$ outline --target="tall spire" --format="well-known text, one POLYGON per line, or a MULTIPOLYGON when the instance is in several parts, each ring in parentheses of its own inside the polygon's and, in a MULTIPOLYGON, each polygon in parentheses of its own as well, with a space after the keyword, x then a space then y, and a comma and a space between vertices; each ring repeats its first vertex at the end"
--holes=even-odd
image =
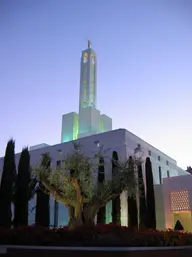
POLYGON ((79 104, 79 108, 93 107, 96 108, 96 82, 97 82, 96 78, 97 74, 97 69, 96 71, 97 65, 96 54, 91 47, 91 42, 89 38, 86 38, 86 41, 87 45, 86 49, 82 51, 81 61, 80 78, 80 87, 79 104))

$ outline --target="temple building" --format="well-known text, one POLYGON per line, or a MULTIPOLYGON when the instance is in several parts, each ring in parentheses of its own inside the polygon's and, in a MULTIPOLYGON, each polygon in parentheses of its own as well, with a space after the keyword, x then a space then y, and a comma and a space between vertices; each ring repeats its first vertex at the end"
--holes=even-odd
MULTIPOLYGON (((80 75, 79 106, 78 112, 71 112, 63 115, 62 120, 61 143, 53 145, 41 144, 29 147, 30 155, 30 166, 34 167, 39 164, 43 153, 49 153, 52 161, 51 168, 58 166, 65 158, 66 154, 69 154, 73 148, 72 140, 78 140, 82 148, 83 153, 89 157, 93 157, 98 151, 98 147, 102 146, 107 150, 104 159, 109 161, 104 162, 104 174, 103 179, 110 179, 112 175, 112 165, 111 161, 114 150, 117 153, 120 161, 124 161, 131 155, 136 154, 136 150, 139 149, 137 154, 141 154, 143 162, 143 176, 145 182, 145 159, 150 156, 153 174, 156 208, 157 229, 162 229, 173 228, 178 219, 184 228, 184 229, 192 232, 192 175, 190 175, 178 166, 176 161, 172 158, 127 130, 123 128, 112 130, 112 119, 105 114, 101 114, 97 107, 97 59, 95 51, 91 47, 91 43, 89 39, 87 49, 83 51, 81 56, 80 75)), ((68 220, 68 213, 66 207, 61 203, 50 197, 50 227, 62 226, 67 224, 68 220)), ((128 226, 128 209, 127 192, 123 192, 120 197, 120 203, 119 214, 122 225, 128 226)), ((30 201, 29 208, 29 224, 35 223, 35 211, 36 199, 35 197, 30 201)), ((112 204, 110 200, 106 207, 105 223, 112 223, 112 204)), ((3 170, 4 157, 0 158, 0 178, 3 170)), ((14 155, 17 168, 20 157, 20 152, 14 155)))

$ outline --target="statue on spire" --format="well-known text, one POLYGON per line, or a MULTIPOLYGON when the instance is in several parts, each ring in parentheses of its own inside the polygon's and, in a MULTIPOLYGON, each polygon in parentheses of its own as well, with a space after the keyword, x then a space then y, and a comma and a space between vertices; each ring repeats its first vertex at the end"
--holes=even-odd
POLYGON ((89 38, 88 41, 88 48, 91 48, 91 42, 89 38))

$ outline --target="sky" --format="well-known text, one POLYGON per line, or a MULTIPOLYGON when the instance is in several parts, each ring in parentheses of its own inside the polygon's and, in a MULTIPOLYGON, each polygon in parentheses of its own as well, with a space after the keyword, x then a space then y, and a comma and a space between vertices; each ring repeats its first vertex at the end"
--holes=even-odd
POLYGON ((80 68, 81 51, 87 48, 86 38, 90 38, 92 42, 92 48, 96 51, 98 63, 97 88, 97 108, 106 114, 113 118, 113 129, 125 128, 159 149, 178 161, 178 165, 184 168, 192 164, 192 120, 191 116, 192 110, 192 12, 192 0, 99 0, 95 1, 85 0, 0 0, 0 122, 0 156, 4 156, 7 141, 11 138, 15 140, 16 152, 21 151, 22 147, 35 145, 40 143, 55 144, 60 143, 62 114, 73 111, 78 111, 80 68))

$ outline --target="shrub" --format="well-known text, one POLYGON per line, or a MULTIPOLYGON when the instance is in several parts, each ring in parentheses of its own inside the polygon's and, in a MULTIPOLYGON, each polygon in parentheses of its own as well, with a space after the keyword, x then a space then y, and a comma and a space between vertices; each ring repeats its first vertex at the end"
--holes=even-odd
POLYGON ((192 245, 192 233, 183 233, 176 231, 168 230, 164 231, 152 230, 145 230, 147 229, 140 230, 133 228, 125 227, 118 225, 111 224, 105 225, 98 224, 95 228, 82 227, 76 231, 72 231, 68 230, 68 227, 55 228, 53 229, 34 226, 30 226, 26 227, 11 229, 11 230, 0 229, 0 244, 4 244, 27 245, 44 245, 67 246, 78 246, 85 245, 89 246, 93 245, 130 246, 177 246, 192 245))

